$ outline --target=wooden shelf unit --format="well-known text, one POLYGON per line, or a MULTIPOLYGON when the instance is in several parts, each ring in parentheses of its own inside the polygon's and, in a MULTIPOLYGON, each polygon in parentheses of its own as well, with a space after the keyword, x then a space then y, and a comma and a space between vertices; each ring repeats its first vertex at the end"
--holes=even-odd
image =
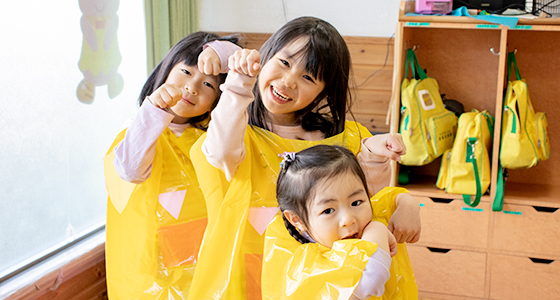
MULTIPOLYGON (((475 209, 464 204, 461 195, 449 194, 435 187, 441 159, 420 167, 410 167, 412 174, 409 184, 404 185, 417 199, 421 207, 422 235, 419 242, 408 246, 421 296, 436 299, 555 299, 560 293, 560 176, 555 176, 554 171, 560 169, 560 157, 558 153, 560 130, 560 85, 556 82, 560 77, 560 19, 521 20, 516 28, 490 23, 467 17, 405 16, 411 1, 403 1, 396 30, 390 132, 399 132, 400 86, 404 76, 406 50, 415 46, 418 59, 428 76, 437 79, 441 93, 462 103, 467 111, 474 109, 487 110, 495 119, 494 139, 492 153, 492 177, 490 191, 475 209), (491 207, 496 191, 500 139, 502 103, 507 81, 507 52, 515 51, 521 76, 527 80, 531 100, 536 112, 546 112, 548 116, 551 157, 530 169, 508 170, 509 176, 506 181, 503 212, 494 212, 491 207)), ((398 176, 401 165, 393 163, 392 185, 398 186, 398 176)))

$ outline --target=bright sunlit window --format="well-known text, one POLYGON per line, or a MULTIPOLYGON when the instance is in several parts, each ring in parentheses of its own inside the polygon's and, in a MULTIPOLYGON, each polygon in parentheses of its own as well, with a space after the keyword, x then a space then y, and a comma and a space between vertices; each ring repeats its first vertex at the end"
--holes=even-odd
POLYGON ((5 2, 0 12, 0 80, 2 88, 0 99, 0 279, 33 260, 105 224, 107 199, 103 169, 103 157, 125 122, 137 109, 136 101, 147 75, 146 58, 146 41, 143 1, 95 0, 71 0, 53 1, 26 0, 5 2))

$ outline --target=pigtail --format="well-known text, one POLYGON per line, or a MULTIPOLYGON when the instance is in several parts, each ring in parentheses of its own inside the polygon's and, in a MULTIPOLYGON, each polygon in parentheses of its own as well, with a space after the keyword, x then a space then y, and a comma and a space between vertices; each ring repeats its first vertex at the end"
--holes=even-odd
POLYGON ((282 216, 285 226, 292 237, 302 244, 310 243, 310 241, 301 235, 301 234, 286 218, 282 212, 282 216))

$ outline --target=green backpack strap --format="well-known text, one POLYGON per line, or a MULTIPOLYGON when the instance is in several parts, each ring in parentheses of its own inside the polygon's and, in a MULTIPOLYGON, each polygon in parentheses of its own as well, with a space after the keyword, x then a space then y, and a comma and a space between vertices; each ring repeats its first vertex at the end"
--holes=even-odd
MULTIPOLYGON (((416 56, 415 52, 411 49, 410 49, 406 52, 410 51, 411 58, 413 62, 412 67, 413 65, 413 70, 414 72, 416 66, 417 72, 418 74, 420 79, 426 79, 427 77, 426 73, 424 71, 421 67, 416 56)), ((412 74, 415 75, 417 74, 412 74)))
POLYGON ((516 61, 515 55, 515 51, 508 53, 508 58, 507 63, 508 69, 507 67, 508 76, 507 74, 508 81, 511 81, 511 70, 512 66, 513 66, 516 76, 516 80, 521 80, 521 78, 516 61))
MULTIPOLYGON (((472 162, 475 177, 476 187, 476 193, 475 198, 473 202, 471 202, 471 195, 465 194, 463 195, 463 199, 466 204, 472 207, 476 207, 479 203, 482 196, 481 183, 480 176, 478 170, 478 164, 475 156, 474 155, 475 149, 475 145, 479 140, 475 137, 469 137, 467 140, 466 158, 466 162, 472 162)), ((486 120, 488 129, 491 136, 493 135, 494 123, 494 117, 490 115, 487 111, 481 112, 483 118, 486 120)))
POLYGON ((476 193, 474 201, 471 202, 471 195, 463 194, 463 199, 466 204, 472 207, 476 207, 479 203, 482 196, 481 186, 481 182, 478 170, 478 166, 476 158, 474 155, 475 149, 475 145, 479 140, 475 137, 469 137, 467 140, 466 158, 466 162, 472 162, 475 177, 476 189, 476 193))
POLYGON ((496 193, 493 204, 492 210, 495 211, 502 211, 503 208, 504 190, 505 185, 503 177, 503 169, 500 160, 498 170, 498 172, 497 184, 496 189, 496 193))
MULTIPOLYGON (((406 79, 408 75, 409 64, 412 71, 412 78, 415 79, 419 76, 418 75, 416 68, 417 68, 417 62, 415 54, 413 50, 411 49, 407 49, 407 53, 405 69, 404 79, 406 79)), ((422 72, 423 74, 423 69, 422 72)))

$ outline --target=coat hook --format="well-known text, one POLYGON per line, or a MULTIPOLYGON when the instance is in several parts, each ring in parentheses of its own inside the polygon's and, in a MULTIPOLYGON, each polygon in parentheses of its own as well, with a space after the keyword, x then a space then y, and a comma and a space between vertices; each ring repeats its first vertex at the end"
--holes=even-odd
POLYGON ((412 47, 412 51, 416 51, 419 47, 419 45, 416 45, 412 47))
POLYGON ((491 53, 495 55, 500 55, 500 52, 495 52, 495 51, 494 47, 491 47, 490 50, 491 53))

